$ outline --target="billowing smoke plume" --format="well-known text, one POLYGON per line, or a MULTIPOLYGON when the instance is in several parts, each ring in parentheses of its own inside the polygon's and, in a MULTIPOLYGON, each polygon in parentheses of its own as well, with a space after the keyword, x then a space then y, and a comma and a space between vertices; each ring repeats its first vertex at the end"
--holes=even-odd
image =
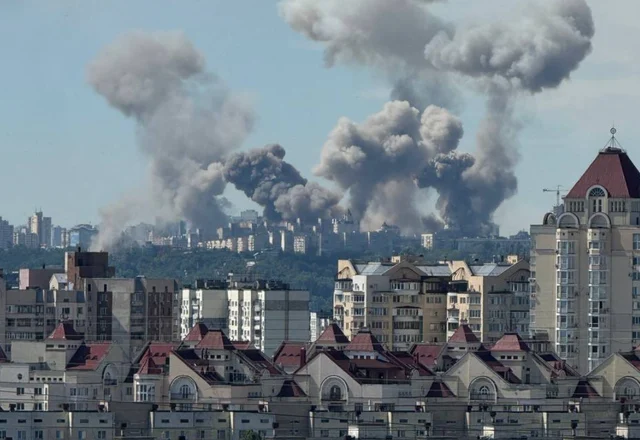
POLYGON ((340 196, 316 184, 307 182, 295 167, 284 160, 286 152, 280 145, 275 144, 245 152, 241 152, 231 155, 225 163, 224 176, 227 181, 233 184, 255 202, 264 207, 264 217, 273 220, 294 220, 298 218, 308 221, 335 215, 339 209, 337 205, 340 200, 340 196))
MULTIPOLYGON (((155 210, 187 221, 193 226, 210 232, 226 219, 217 198, 225 188, 222 160, 226 154, 240 145, 250 131, 254 119, 252 111, 244 100, 232 94, 214 77, 206 72, 203 58, 182 34, 170 32, 160 33, 132 32, 120 38, 100 53, 88 67, 88 81, 111 105, 127 116, 134 118, 137 124, 140 149, 150 160, 151 185, 155 210)), ((104 211, 100 240, 94 247, 106 247, 115 239, 114 234, 122 231, 125 225, 120 223, 131 217, 130 213, 137 209, 137 204, 123 200, 112 213, 108 207, 104 211)))
POLYGON ((416 197, 417 188, 412 182, 412 178, 428 165, 429 160, 439 154, 445 154, 455 149, 463 133, 461 121, 440 107, 430 106, 422 113, 405 101, 393 101, 386 104, 381 112, 373 115, 360 125, 345 118, 341 119, 330 135, 322 150, 320 163, 315 170, 316 174, 334 182, 350 195, 349 205, 355 217, 363 219, 363 226, 372 226, 384 216, 387 221, 406 229, 421 230, 421 213, 413 202, 416 197))
MULTIPOLYGON (((352 0, 345 2, 338 0, 281 0, 280 13, 292 29, 325 46, 325 62, 330 67, 337 63, 369 66, 392 82, 392 99, 407 100, 415 109, 393 101, 380 113, 358 126, 344 119, 340 120, 323 149, 322 160, 316 171, 349 191, 354 210, 372 219, 387 213, 401 186, 407 204, 416 197, 407 186, 394 183, 395 188, 384 188, 391 182, 405 181, 403 176, 414 175, 418 186, 438 191, 437 205, 442 220, 470 235, 483 234, 491 229, 494 212, 504 200, 516 193, 517 134, 519 126, 514 115, 514 99, 523 92, 534 93, 559 86, 591 51, 591 40, 595 31, 590 9, 584 0, 555 0, 540 7, 532 2, 525 17, 515 20, 460 29, 433 15, 427 8, 430 1, 408 0, 352 0), (487 96, 487 113, 477 132, 475 157, 455 151, 455 147, 433 152, 419 145, 427 141, 422 133, 418 137, 415 113, 429 104, 452 105, 459 99, 452 84, 457 79, 471 79, 487 96)), ((415 223, 418 213, 410 206, 396 216, 405 223, 415 223), (414 215, 414 221, 406 220, 405 215, 414 215)), ((435 225, 433 218, 422 219, 423 224, 435 225)))
POLYGON ((408 100, 413 106, 423 109, 429 104, 449 107, 459 101, 447 75, 438 75, 428 70, 429 64, 424 55, 425 45, 441 32, 452 33, 454 28, 429 12, 424 6, 433 1, 399 0, 322 0, 283 0, 280 4, 280 12, 285 21, 296 31, 325 46, 324 59, 326 66, 331 67, 337 64, 360 65, 372 67, 392 83, 391 98, 395 100, 408 100))

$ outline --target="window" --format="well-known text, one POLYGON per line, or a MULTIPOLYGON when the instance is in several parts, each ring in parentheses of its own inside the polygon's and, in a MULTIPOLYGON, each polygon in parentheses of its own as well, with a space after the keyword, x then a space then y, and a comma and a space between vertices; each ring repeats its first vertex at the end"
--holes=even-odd
POLYGON ((633 234, 633 250, 640 250, 640 234, 633 234))
POLYGON ((320 436, 324 438, 328 438, 329 436, 329 430, 325 429, 321 429, 323 430, 320 430, 320 436))
POLYGON ((190 394, 191 394, 190 389, 188 385, 185 384, 180 387, 180 394, 183 399, 189 398, 190 394))
POLYGON ((597 188, 593 188, 589 193, 589 197, 604 197, 605 195, 605 193, 603 189, 599 187, 595 187, 597 188))
POLYGON ((38 440, 42 440, 43 438, 43 431, 41 430, 34 430, 34 434, 33 438, 38 440))
POLYGON ((226 436, 226 431, 224 430, 217 430, 217 440, 225 440, 226 436))
POLYGON ((333 401, 338 401, 342 400, 342 392, 339 386, 335 385, 334 385, 330 388, 329 399, 333 401))
POLYGON ((16 395, 24 395, 24 388, 22 387, 18 387, 16 390, 16 395))
POLYGON ((99 429, 97 438, 101 440, 107 439, 106 438, 106 431, 104 430, 100 430, 99 429))

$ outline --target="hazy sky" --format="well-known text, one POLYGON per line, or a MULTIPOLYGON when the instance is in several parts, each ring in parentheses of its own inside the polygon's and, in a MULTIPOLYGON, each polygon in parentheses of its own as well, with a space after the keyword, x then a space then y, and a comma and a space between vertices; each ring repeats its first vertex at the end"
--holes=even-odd
MULTIPOLYGON (((206 58, 209 70, 218 74, 232 89, 250 95, 258 116, 257 127, 243 147, 252 148, 277 141, 287 149, 287 158, 310 178, 326 136, 342 115, 358 122, 381 108, 388 95, 388 85, 364 69, 338 67, 325 69, 321 49, 290 29, 278 15, 277 0, 122 1, 78 0, 19 1, 0 0, 0 52, 3 56, 0 71, 0 146, 3 165, 0 180, 4 195, 0 215, 14 223, 23 223, 36 206, 52 217, 54 223, 69 226, 82 222, 99 222, 99 208, 146 182, 147 163, 136 148, 134 125, 101 99, 86 82, 85 67, 100 49, 127 30, 182 30, 206 58)), ((495 219, 505 233, 512 233, 540 220, 556 199, 541 189, 558 185, 571 186, 608 140, 610 126, 615 122, 619 141, 640 166, 640 126, 636 119, 640 95, 639 26, 640 1, 590 1, 596 26, 594 49, 571 79, 559 88, 519 100, 518 114, 524 126, 520 136, 519 193, 501 206, 495 219)), ((511 0, 454 0, 433 6, 450 20, 475 22, 513 14, 512 8, 526 6, 526 2, 511 0)), ((467 131, 460 149, 474 151, 474 132, 483 111, 483 99, 471 97, 459 113, 467 131)), ((252 206, 251 202, 228 187, 227 194, 238 210, 252 206)))

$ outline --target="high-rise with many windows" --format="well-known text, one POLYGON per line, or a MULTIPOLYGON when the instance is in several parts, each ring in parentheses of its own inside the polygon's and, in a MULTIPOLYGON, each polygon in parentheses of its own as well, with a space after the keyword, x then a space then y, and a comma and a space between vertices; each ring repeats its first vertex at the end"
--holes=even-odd
POLYGON ((555 351, 572 366, 584 373, 594 368, 612 353, 630 349, 640 342, 640 173, 627 154, 612 137, 610 143, 602 150, 564 198, 564 208, 560 212, 546 213, 541 225, 532 225, 530 326, 533 333, 546 334, 555 345, 555 351))

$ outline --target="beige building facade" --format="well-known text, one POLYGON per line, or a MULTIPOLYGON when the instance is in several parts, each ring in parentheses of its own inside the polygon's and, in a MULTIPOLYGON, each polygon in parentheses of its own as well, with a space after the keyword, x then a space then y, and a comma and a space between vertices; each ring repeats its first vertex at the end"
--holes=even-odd
POLYGON ((514 331, 524 335, 529 331, 529 308, 528 289, 529 269, 527 261, 519 261, 514 264, 498 263, 469 265, 462 261, 449 261, 436 264, 426 264, 416 257, 394 257, 388 261, 363 263, 350 260, 339 260, 334 293, 334 318, 349 338, 363 328, 369 328, 378 340, 390 349, 406 350, 413 344, 423 342, 442 343, 462 324, 468 324, 482 341, 490 342, 498 340, 504 332, 514 331))
POLYGON ((613 138, 611 144, 600 152, 588 168, 564 198, 564 205, 559 211, 545 215, 541 224, 531 226, 532 243, 531 266, 531 333, 546 334, 555 344, 555 351, 572 366, 584 373, 595 368, 612 353, 628 350, 640 342, 640 173, 624 150, 620 149, 613 138))

